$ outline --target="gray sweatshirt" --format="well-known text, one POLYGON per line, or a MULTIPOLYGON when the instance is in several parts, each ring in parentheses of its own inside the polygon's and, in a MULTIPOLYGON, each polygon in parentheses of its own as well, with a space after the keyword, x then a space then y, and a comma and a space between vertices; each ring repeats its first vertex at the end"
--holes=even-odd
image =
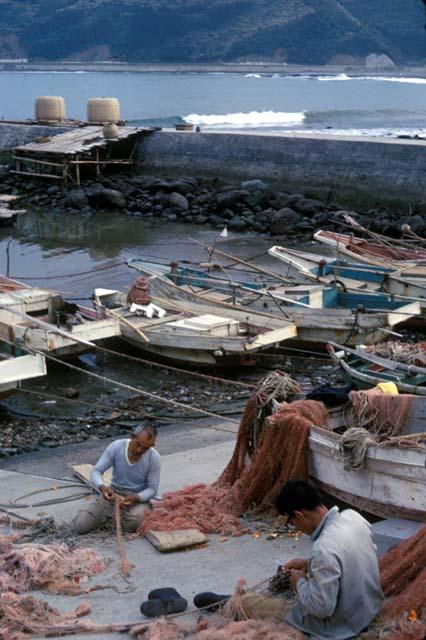
POLYGON ((104 483, 103 474, 107 469, 112 468, 112 486, 117 489, 126 492, 134 494, 138 494, 141 502, 146 502, 155 496, 159 488, 161 459, 159 453, 153 448, 151 448, 143 454, 138 462, 131 464, 128 458, 128 447, 131 439, 122 439, 113 442, 109 445, 99 459, 91 473, 91 481, 97 489, 104 483))
POLYGON ((383 601, 376 550, 372 541, 371 528, 368 522, 354 510, 349 509, 339 513, 338 507, 333 507, 326 515, 312 535, 313 545, 312 554, 308 562, 307 577, 297 581, 297 604, 287 613, 286 622, 310 636, 311 640, 331 639, 336 640, 346 640, 355 636, 369 625, 379 612, 383 601))

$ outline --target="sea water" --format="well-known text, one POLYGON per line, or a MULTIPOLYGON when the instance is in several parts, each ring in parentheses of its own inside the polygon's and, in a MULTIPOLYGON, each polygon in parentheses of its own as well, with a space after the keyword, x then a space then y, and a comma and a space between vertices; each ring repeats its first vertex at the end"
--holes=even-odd
POLYGON ((319 133, 384 136, 413 135, 426 133, 426 78, 406 77, 366 76, 350 77, 346 74, 332 75, 290 75, 255 73, 240 74, 230 73, 186 73, 102 72, 31 72, 20 71, 16 72, 0 72, 0 119, 24 119, 33 117, 35 98, 40 95, 59 95, 65 98, 68 118, 85 119, 87 100, 92 97, 113 96, 120 100, 123 119, 143 125, 171 127, 179 123, 191 123, 205 130, 237 130, 319 133))

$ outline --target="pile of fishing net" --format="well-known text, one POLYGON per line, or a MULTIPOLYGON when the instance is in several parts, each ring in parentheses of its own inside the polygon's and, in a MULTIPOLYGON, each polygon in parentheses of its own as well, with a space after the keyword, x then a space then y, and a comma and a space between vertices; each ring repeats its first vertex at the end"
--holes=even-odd
POLYGON ((90 613, 90 606, 86 603, 81 604, 73 611, 66 613, 62 613, 48 603, 27 595, 23 596, 10 592, 0 593, 0 640, 23 640, 34 633, 39 636, 56 635, 65 632, 71 633, 80 630, 89 630, 92 623, 81 623, 80 618, 90 613))
MULTIPOLYGON (((363 428, 367 430, 379 441, 400 435, 403 431, 403 429, 410 412, 413 396, 405 394, 401 395, 390 395, 384 392, 378 387, 363 391, 351 391, 349 395, 353 424, 347 424, 347 426, 355 426, 363 428)), ((345 418, 348 419, 348 413, 345 418)))
POLYGON ((28 640, 30 636, 43 637, 70 635, 90 633, 99 634, 101 638, 106 638, 108 633, 128 631, 132 626, 131 624, 116 624, 112 623, 98 624, 88 620, 81 620, 81 618, 89 614, 91 610, 89 603, 82 603, 73 610, 64 613, 53 607, 46 602, 27 595, 20 595, 10 592, 0 594, 0 640, 28 640))
POLYGON ((136 627, 131 633, 139 640, 231 640, 306 640, 306 636, 284 623, 276 623, 272 621, 260 620, 250 620, 232 621, 216 613, 208 618, 204 618, 195 623, 184 623, 166 619, 161 619, 153 624, 136 627))
POLYGON ((366 347, 366 351, 373 353, 379 356, 389 358, 395 361, 410 365, 426 367, 426 342, 410 343, 405 343, 398 341, 391 341, 382 343, 366 347))
POLYGON ((387 640, 423 640, 426 636, 426 527, 422 527, 419 532, 396 547, 389 550, 380 560, 380 572, 383 592, 387 599, 380 615, 381 622, 389 627, 386 635, 382 636, 387 640))
POLYGON ((205 533, 217 533, 235 535, 243 533, 238 517, 253 508, 265 511, 271 508, 283 482, 293 477, 308 479, 308 449, 307 444, 310 426, 314 424, 323 425, 327 423, 328 413, 323 404, 313 401, 297 401, 290 404, 283 402, 289 391, 289 377, 279 372, 273 372, 262 381, 254 394, 248 401, 242 416, 233 457, 219 479, 211 486, 197 484, 176 492, 165 494, 160 504, 144 517, 138 533, 144 534, 148 530, 168 531, 197 528, 205 533))
POLYGON ((104 569, 104 564, 98 553, 88 548, 72 548, 64 544, 38 544, 34 543, 22 544, 17 544, 15 538, 0 536, 0 592, 9 591, 19 593, 31 590, 43 590, 52 592, 73 594, 81 592, 81 582, 85 580, 90 576, 96 575, 104 569))
POLYGON ((407 435, 400 437, 404 432, 404 428, 411 411, 413 396, 409 395, 389 395, 377 387, 366 391, 351 391, 349 395, 350 402, 344 407, 344 420, 346 429, 341 438, 340 445, 345 469, 358 470, 364 466, 368 447, 373 446, 384 446, 392 444, 408 447, 417 447, 423 436, 417 434, 407 435))

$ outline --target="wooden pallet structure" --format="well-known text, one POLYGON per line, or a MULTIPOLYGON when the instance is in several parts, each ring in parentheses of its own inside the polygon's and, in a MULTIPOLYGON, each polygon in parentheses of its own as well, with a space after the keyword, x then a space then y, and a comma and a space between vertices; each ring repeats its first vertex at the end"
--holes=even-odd
POLYGON ((134 157, 141 138, 151 133, 156 129, 150 128, 123 126, 119 127, 119 135, 114 138, 104 138, 102 126, 84 126, 58 135, 42 137, 30 143, 14 148, 15 169, 12 173, 25 176, 51 179, 66 183, 70 181, 80 185, 82 173, 91 170, 96 176, 100 175, 103 169, 111 166, 120 168, 134 164, 134 157))

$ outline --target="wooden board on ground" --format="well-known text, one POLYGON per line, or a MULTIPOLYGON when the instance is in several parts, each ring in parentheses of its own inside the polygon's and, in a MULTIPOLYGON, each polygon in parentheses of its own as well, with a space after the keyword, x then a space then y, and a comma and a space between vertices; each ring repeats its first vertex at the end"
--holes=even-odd
MULTIPOLYGON (((91 488, 94 488, 90 478, 94 465, 90 464, 80 464, 78 465, 71 465, 71 468, 74 475, 91 488)), ((111 470, 107 470, 103 475, 105 482, 105 484, 110 485, 112 480, 112 474, 111 470)))
POLYGON ((160 531, 150 530, 145 533, 145 536, 149 541, 158 551, 165 552, 170 552, 198 545, 203 545, 209 541, 206 535, 197 529, 181 529, 183 530, 167 531, 160 531))

